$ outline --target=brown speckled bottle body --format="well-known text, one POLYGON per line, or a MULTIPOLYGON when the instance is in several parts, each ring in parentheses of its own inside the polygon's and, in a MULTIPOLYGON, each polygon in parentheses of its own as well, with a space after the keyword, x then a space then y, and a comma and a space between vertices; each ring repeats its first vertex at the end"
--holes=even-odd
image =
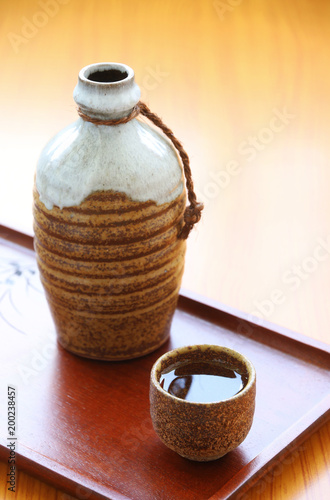
MULTIPOLYGON (((182 169, 176 153, 170 142, 140 120, 133 119, 125 124, 115 125, 94 124, 80 119, 52 138, 41 154, 37 168, 34 196, 34 218, 35 246, 40 274, 61 346, 80 356, 102 360, 121 360, 135 358, 153 351, 165 342, 169 335, 184 268, 185 240, 178 237, 184 223, 183 218, 186 200, 182 169)), ((82 68, 74 95, 77 103, 87 116, 113 120, 128 116, 139 99, 140 92, 134 81, 134 72, 129 67, 115 63, 103 63, 82 68)))
POLYGON ((184 265, 185 241, 177 237, 181 227, 185 205, 185 193, 173 202, 158 206, 153 202, 133 202, 123 194, 104 191, 91 195, 78 207, 45 209, 35 189, 34 194, 34 216, 35 246, 41 278, 56 327, 59 341, 69 351, 85 357, 109 360, 129 359, 149 353, 165 342, 169 335, 172 318, 176 306, 184 265))

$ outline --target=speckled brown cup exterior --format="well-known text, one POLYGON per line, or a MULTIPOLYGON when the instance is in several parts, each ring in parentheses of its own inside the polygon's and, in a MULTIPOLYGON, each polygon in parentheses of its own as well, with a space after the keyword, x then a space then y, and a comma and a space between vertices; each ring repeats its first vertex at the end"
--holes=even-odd
POLYGON ((182 225, 186 200, 184 191, 174 202, 158 205, 154 202, 135 202, 122 193, 110 191, 99 191, 89 196, 78 206, 60 209, 56 206, 49 210, 40 202, 38 192, 34 188, 34 218, 35 246, 41 278, 56 327, 59 342, 68 350, 81 356, 103 360, 118 360, 135 358, 153 351, 166 341, 169 335, 172 318, 176 306, 184 267, 185 241, 177 237, 182 225))
POLYGON ((254 367, 243 355, 233 350, 215 345, 193 345, 179 348, 166 353, 157 360, 152 368, 150 382, 150 411, 154 429, 164 444, 180 455, 193 461, 208 461, 215 460, 223 456, 241 444, 246 437, 251 427, 255 410, 256 376, 254 367), (189 361, 211 361, 220 360, 231 368, 236 370, 242 374, 248 374, 248 382, 240 392, 229 399, 211 403, 199 403, 189 402, 171 395, 162 388, 159 383, 160 377, 163 371, 174 365, 189 361))

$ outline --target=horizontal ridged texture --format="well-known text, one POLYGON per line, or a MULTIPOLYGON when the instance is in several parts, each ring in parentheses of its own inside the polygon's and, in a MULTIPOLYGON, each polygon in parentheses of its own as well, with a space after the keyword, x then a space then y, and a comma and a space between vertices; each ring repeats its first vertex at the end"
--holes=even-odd
POLYGON ((177 236, 182 226, 186 199, 184 191, 174 202, 158 205, 154 202, 135 202, 122 193, 110 191, 99 191, 86 198, 79 206, 61 209, 55 207, 49 211, 40 201, 38 193, 34 188, 34 218, 35 246, 40 274, 57 331, 59 341, 65 348, 78 355, 97 359, 116 360, 133 358, 149 353, 165 342, 168 337, 172 318, 176 305, 183 272, 186 243, 177 236))

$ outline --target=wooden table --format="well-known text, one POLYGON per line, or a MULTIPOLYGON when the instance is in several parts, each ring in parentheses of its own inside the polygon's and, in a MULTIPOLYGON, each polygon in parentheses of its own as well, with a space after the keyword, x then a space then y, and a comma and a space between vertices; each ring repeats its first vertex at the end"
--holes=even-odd
MULTIPOLYGON (((89 63, 109 60, 123 62, 134 68, 143 98, 174 130, 189 151, 197 190, 205 205, 203 221, 190 237, 183 286, 252 314, 329 343, 330 244, 329 147, 330 111, 329 88, 330 4, 325 0, 311 3, 307 0, 234 0, 212 1, 192 0, 153 2, 145 0, 125 1, 57 0, 40 2, 19 0, 0 4, 2 34, 0 50, 2 64, 1 93, 1 146, 0 223, 31 234, 31 188, 36 160, 43 145, 56 131, 77 118, 72 93, 79 69, 89 63)), ((329 498, 330 424, 326 424, 254 486, 245 497, 251 499, 329 498)), ((69 497, 21 472, 16 499, 61 499, 69 497)), ((0 464, 0 498, 13 499, 13 493, 6 491, 6 465, 0 464)))

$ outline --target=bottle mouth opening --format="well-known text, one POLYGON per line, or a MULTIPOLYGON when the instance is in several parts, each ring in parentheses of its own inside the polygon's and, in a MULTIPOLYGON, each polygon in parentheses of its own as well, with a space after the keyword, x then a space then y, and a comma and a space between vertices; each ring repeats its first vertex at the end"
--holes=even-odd
POLYGON ((129 113, 138 102, 141 94, 139 89, 134 80, 134 73, 133 69, 126 65, 121 63, 111 62, 101 62, 88 65, 81 69, 78 76, 78 82, 75 88, 73 95, 75 101, 85 114, 94 118, 111 119, 121 118, 128 115, 129 113))
POLYGON ((92 72, 88 75, 87 80, 94 82, 105 83, 113 83, 121 81, 127 78, 128 76, 128 72, 126 71, 121 71, 117 69, 112 68, 112 69, 99 70, 92 72))

